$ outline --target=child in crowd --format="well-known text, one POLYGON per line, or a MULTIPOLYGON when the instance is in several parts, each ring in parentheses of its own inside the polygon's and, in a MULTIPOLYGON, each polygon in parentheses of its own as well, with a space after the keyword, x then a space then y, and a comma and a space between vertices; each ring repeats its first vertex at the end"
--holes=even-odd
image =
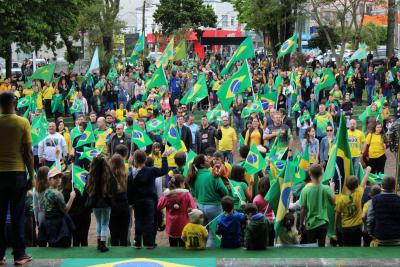
POLYGON ((307 243, 313 243, 318 241, 318 246, 323 247, 325 246, 325 240, 328 227, 329 218, 328 217, 328 202, 335 205, 335 197, 334 193, 335 187, 335 183, 331 182, 330 186, 322 185, 321 182, 323 171, 321 165, 317 164, 312 164, 309 169, 310 177, 311 175, 312 182, 302 190, 300 197, 299 204, 301 208, 300 221, 300 228, 302 233, 305 227, 307 243))
MULTIPOLYGON (((147 164, 146 165, 146 166, 158 168, 161 168, 162 163, 161 150, 161 144, 157 142, 155 142, 152 146, 151 153, 147 159, 145 160, 152 159, 153 159, 153 163, 151 166, 147 164)), ((164 177, 157 177, 155 182, 157 191, 157 193, 158 199, 161 195, 162 191, 162 178, 164 177)))
MULTIPOLYGON (((38 203, 43 202, 43 200, 45 192, 49 186, 48 183, 48 177, 47 177, 50 169, 46 166, 41 166, 38 170, 36 178, 36 182, 33 194, 33 208, 35 223, 39 228, 40 230, 40 225, 44 222, 45 218, 45 211, 43 206, 38 203)), ((47 242, 41 243, 37 241, 38 245, 41 246, 45 246, 47 242)), ((39 234, 40 236, 40 232, 39 230, 39 234)))
POLYGON ((185 249, 205 249, 208 237, 208 233, 206 228, 202 225, 204 220, 202 211, 198 209, 189 209, 188 215, 190 223, 186 224, 182 231, 182 239, 185 243, 185 249))
POLYGON ((354 176, 347 177, 346 182, 346 186, 348 190, 347 194, 343 193, 337 196, 336 201, 336 207, 335 224, 341 224, 342 230, 343 246, 361 246, 362 228, 363 221, 362 220, 362 198, 371 169, 372 168, 368 166, 366 169, 365 174, 362 181, 359 186, 358 178, 354 176))
POLYGON ((171 168, 170 166, 169 170, 170 169, 167 176, 166 177, 166 183, 168 188, 168 183, 170 178, 175 174, 183 174, 186 163, 186 153, 184 152, 178 151, 180 152, 176 152, 174 156, 173 155, 174 163, 175 167, 171 168))
POLYGON ((381 193, 381 189, 380 186, 376 185, 373 185, 370 189, 369 196, 369 200, 364 204, 363 209, 363 215, 362 213, 363 219, 363 223, 364 221, 363 228, 363 246, 365 247, 369 247, 372 240, 372 238, 368 233, 367 229, 366 224, 367 213, 372 201, 372 198, 377 195, 381 193))
POLYGON ((39 233, 38 240, 42 242, 47 242, 50 247, 62 247, 66 248, 71 246, 71 242, 72 232, 76 229, 71 219, 67 213, 71 207, 76 195, 75 191, 71 191, 69 200, 66 205, 62 194, 58 189, 61 183, 62 173, 56 169, 52 169, 48 174, 48 182, 49 186, 46 190, 39 204, 44 208, 45 214, 44 222, 39 227, 39 233))
POLYGON ((183 247, 184 243, 181 238, 183 229, 185 225, 189 223, 189 218, 187 212, 188 208, 194 209, 196 206, 195 202, 192 196, 189 191, 185 187, 185 177, 180 174, 176 174, 170 179, 168 188, 164 192, 159 200, 157 207, 160 210, 166 208, 166 233, 169 238, 169 243, 171 247, 183 247))
POLYGON ((226 196, 222 198, 221 202, 223 213, 217 220, 217 227, 216 234, 220 235, 222 236, 221 241, 221 248, 237 248, 241 245, 240 241, 241 231, 241 224, 246 218, 244 214, 234 211, 234 199, 230 196, 226 196))
POLYGON ((254 197, 253 202, 259 212, 264 215, 264 216, 267 220, 269 224, 269 246, 273 246, 274 244, 275 235, 274 228, 274 223, 275 217, 274 212, 271 206, 265 199, 266 194, 269 190, 270 186, 269 178, 265 177, 264 177, 259 180, 258 187, 258 194, 254 197))
POLYGON ((280 244, 285 245, 294 245, 299 244, 299 240, 300 236, 296 228, 295 227, 295 219, 294 214, 290 212, 285 215, 283 221, 282 219, 279 235, 279 240, 280 244))
POLYGON ((252 196, 251 184, 249 187, 244 178, 245 174, 245 168, 241 166, 236 165, 232 167, 229 183, 231 189, 230 193, 234 200, 234 209, 236 210, 240 210, 242 205, 244 205, 249 201, 251 200, 252 196))
POLYGON ((270 234, 269 223, 265 218, 264 214, 258 212, 257 207, 253 204, 247 204, 245 208, 245 212, 248 220, 248 224, 245 230, 245 248, 248 250, 265 250, 269 243, 268 239, 270 234))

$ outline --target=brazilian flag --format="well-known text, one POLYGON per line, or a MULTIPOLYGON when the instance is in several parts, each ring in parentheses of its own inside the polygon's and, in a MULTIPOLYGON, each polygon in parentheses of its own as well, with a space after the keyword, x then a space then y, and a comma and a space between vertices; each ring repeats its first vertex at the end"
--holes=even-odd
POLYGON ((151 145, 153 142, 145 132, 136 124, 133 127, 132 138, 132 142, 136 144, 137 145, 139 149, 146 146, 151 145))
POLYGON ((283 179, 280 177, 282 181, 280 184, 280 193, 277 210, 274 229, 275 229, 275 233, 279 233, 280 227, 283 220, 289 207, 290 201, 291 192, 293 183, 292 180, 292 175, 290 169, 290 162, 289 157, 286 162, 286 166, 284 175, 283 179))
POLYGON ((178 150, 181 149, 182 145, 181 144, 181 139, 176 122, 175 118, 173 117, 171 117, 167 125, 166 130, 163 136, 163 138, 178 150))
POLYGON ((165 120, 163 116, 161 115, 157 116, 159 117, 150 120, 146 122, 146 128, 148 132, 155 131, 164 130, 165 126, 165 120))
POLYGON ((84 189, 85 187, 88 174, 89 173, 85 170, 79 167, 74 164, 72 164, 72 180, 73 188, 76 189, 83 195, 84 189))
POLYGON ((92 162, 93 158, 102 153, 103 148, 98 149, 94 148, 84 147, 84 150, 79 158, 80 160, 85 158, 92 162))
POLYGON ((81 112, 82 110, 82 101, 81 101, 77 99, 75 99, 75 100, 70 108, 70 112, 72 113, 81 112))
POLYGON ((29 106, 31 102, 31 96, 26 96, 24 97, 19 99, 17 105, 18 110, 20 108, 21 108, 29 106))
MULTIPOLYGON (((381 185, 382 183, 382 181, 385 176, 385 175, 381 173, 377 174, 370 173, 368 177, 368 181, 372 183, 377 185, 381 185)), ((365 174, 364 170, 363 169, 361 164, 359 162, 358 171, 358 178, 360 182, 361 182, 365 174)))
POLYGON ((214 109, 210 110, 206 113, 206 116, 209 123, 213 122, 217 120, 221 117, 221 105, 217 105, 214 109))
POLYGON ((191 149, 187 155, 186 159, 186 163, 183 171, 183 176, 187 177, 186 176, 189 168, 189 165, 193 162, 194 158, 198 155, 192 150, 191 149))
POLYGON ((91 125, 92 124, 88 123, 86 128, 84 132, 82 133, 81 134, 77 143, 76 147, 79 147, 88 144, 94 143, 95 141, 91 125))
POLYGON ((278 159, 271 159, 270 162, 270 171, 273 177, 271 177, 275 179, 283 175, 284 171, 285 171, 286 161, 278 159))
POLYGON ((182 104, 197 103, 208 96, 208 91, 205 77, 204 72, 199 79, 194 85, 193 87, 189 89, 182 99, 180 101, 182 104))
POLYGON ((244 167, 249 175, 253 175, 267 167, 266 160, 265 160, 257 149, 257 147, 253 144, 251 147, 248 155, 245 162, 244 167))
POLYGON ((277 59, 278 59, 284 56, 289 53, 292 54, 296 51, 297 45, 297 41, 298 37, 297 34, 294 34, 294 35, 284 42, 281 46, 279 52, 278 50, 278 55, 277 59))
POLYGON ((235 51, 235 52, 229 61, 221 72, 221 76, 224 76, 232 71, 233 66, 235 62, 255 57, 255 55, 252 42, 251 37, 247 37, 240 45, 235 51))
POLYGON ((305 171, 299 167, 299 165, 301 158, 300 152, 296 150, 296 151, 293 156, 293 160, 291 161, 290 162, 290 166, 291 170, 290 170, 293 175, 293 184, 296 185, 300 184, 305 180, 306 176, 306 171, 305 171))
POLYGON ((299 166, 302 170, 307 171, 310 165, 309 147, 308 143, 307 143, 300 160, 299 165, 299 166))

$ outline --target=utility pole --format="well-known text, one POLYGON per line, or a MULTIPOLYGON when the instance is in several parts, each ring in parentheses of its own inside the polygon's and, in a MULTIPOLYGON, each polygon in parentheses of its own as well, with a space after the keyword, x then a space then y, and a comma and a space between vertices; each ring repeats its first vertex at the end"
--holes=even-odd
POLYGON ((146 33, 145 32, 145 16, 146 4, 146 0, 143 0, 142 15, 142 34, 146 33))

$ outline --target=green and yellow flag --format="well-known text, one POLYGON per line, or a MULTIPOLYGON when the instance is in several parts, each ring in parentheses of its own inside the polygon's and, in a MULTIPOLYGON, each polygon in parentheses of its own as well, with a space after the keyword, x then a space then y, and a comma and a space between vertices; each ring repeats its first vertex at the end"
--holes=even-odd
POLYGON ((150 120, 146 122, 146 129, 148 132, 155 131, 164 130, 165 126, 165 120, 163 116, 161 115, 157 116, 159 117, 150 120))
POLYGON ((193 150, 190 150, 188 154, 187 153, 186 162, 183 172, 183 176, 187 177, 186 176, 190 165, 192 163, 194 159, 197 155, 193 150))
POLYGON ((294 35, 284 42, 281 46, 278 52, 278 59, 284 56, 289 53, 292 54, 296 51, 297 47, 297 41, 298 37, 297 34, 294 34, 294 35))
POLYGON ((103 148, 98 149, 94 148, 84 147, 84 150, 79 158, 80 160, 85 158, 92 162, 93 158, 102 153, 103 149, 103 148))
POLYGON ((88 144, 94 143, 95 141, 93 131, 90 123, 88 123, 86 127, 86 128, 83 133, 80 133, 80 136, 78 141, 76 145, 76 147, 79 147, 88 144))
POLYGON ((193 87, 189 89, 182 99, 180 101, 182 104, 197 103, 208 96, 208 92, 205 75, 204 76, 204 72, 200 77, 198 81, 195 83, 193 87))
POLYGON ((76 189, 83 195, 84 189, 85 187, 88 174, 89 173, 85 170, 79 167, 74 164, 72 164, 72 180, 73 188, 76 189))
POLYGON ((286 166, 284 175, 283 179, 281 184, 280 182, 280 195, 277 210, 275 221, 275 226, 274 226, 276 234, 277 233, 279 233, 280 227, 283 220, 289 207, 291 194, 292 185, 293 185, 292 179, 292 175, 290 171, 290 161, 288 156, 286 163, 286 166))
POLYGON ((151 89, 155 87, 166 86, 166 87, 168 86, 168 82, 167 80, 162 66, 159 66, 156 71, 152 74, 151 78, 146 86, 147 92, 151 89))
POLYGON ((326 68, 318 84, 314 90, 316 96, 318 96, 320 91, 326 88, 331 87, 336 83, 335 77, 334 76, 330 68, 326 68))
POLYGON ((32 81, 33 80, 38 79, 36 80, 52 81, 54 72, 56 67, 56 64, 49 64, 47 65, 42 67, 36 70, 35 73, 30 77, 32 81))
POLYGON ((210 110, 206 113, 206 116, 209 123, 214 122, 218 120, 221 116, 221 105, 217 105, 214 109, 210 110))
POLYGON ((72 113, 81 112, 82 110, 82 101, 77 99, 75 99, 75 100, 71 106, 70 109, 71 115, 72 113))
POLYGON ((166 48, 163 53, 160 59, 156 62, 156 66, 159 67, 164 67, 168 65, 169 61, 173 59, 174 55, 174 48, 173 50, 174 44, 174 38, 172 37, 166 48))
POLYGON ((181 139, 176 122, 175 118, 173 115, 169 120, 167 125, 166 130, 164 133, 163 138, 177 150, 181 149, 182 145, 181 144, 181 139))
POLYGON ((187 57, 186 44, 186 40, 182 40, 175 49, 174 60, 185 60, 187 57))
POLYGON ((230 107, 233 100, 237 94, 244 92, 248 87, 251 87, 252 83, 249 67, 247 61, 245 61, 235 74, 234 74, 225 82, 221 86, 217 92, 218 97, 224 110, 228 111, 230 107))
POLYGON ((31 101, 31 96, 27 96, 23 97, 18 100, 17 106, 18 110, 19 108, 28 107, 30 105, 31 101))
POLYGON ((46 138, 47 133, 48 123, 45 117, 44 116, 44 112, 40 118, 35 117, 35 121, 34 119, 31 129, 31 133, 32 143, 34 145, 40 144, 39 143, 46 138))
POLYGON ((240 45, 236 50, 232 57, 231 58, 221 72, 221 76, 224 76, 232 71, 232 68, 235 62, 246 59, 253 58, 255 57, 254 49, 253 48, 253 44, 250 36, 248 36, 240 45))
POLYGON ((135 123, 133 127, 132 138, 132 142, 137 145, 139 149, 146 146, 151 145, 153 142, 147 134, 136 124, 135 123))
POLYGON ((244 167, 249 175, 253 175, 267 167, 266 160, 265 160, 257 149, 257 147, 253 144, 251 147, 248 155, 245 162, 244 167))
POLYGON ((308 143, 307 143, 304 150, 302 155, 300 159, 299 166, 302 170, 307 171, 310 165, 309 147, 308 143))

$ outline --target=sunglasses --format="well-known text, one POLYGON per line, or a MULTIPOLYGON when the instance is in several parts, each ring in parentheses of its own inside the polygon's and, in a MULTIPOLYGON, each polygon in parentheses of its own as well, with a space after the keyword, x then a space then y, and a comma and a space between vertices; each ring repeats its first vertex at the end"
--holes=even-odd
POLYGON ((332 132, 334 130, 332 129, 327 129, 326 131, 328 132, 332 132))

